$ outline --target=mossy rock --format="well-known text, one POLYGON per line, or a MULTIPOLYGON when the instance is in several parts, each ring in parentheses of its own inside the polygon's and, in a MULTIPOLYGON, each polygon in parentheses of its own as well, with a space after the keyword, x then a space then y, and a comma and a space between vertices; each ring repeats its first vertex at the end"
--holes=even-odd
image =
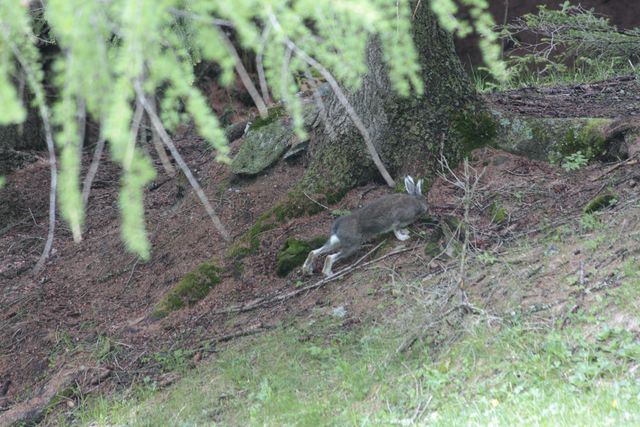
POLYGON ((157 305, 152 316, 158 318, 163 317, 174 311, 178 310, 186 306, 191 306, 206 297, 210 290, 221 281, 220 276, 221 269, 212 263, 208 262, 204 262, 183 277, 165 296, 157 305))
POLYGON ((271 123, 266 124, 248 133, 237 154, 231 162, 231 170, 234 174, 245 175, 256 175, 272 165, 279 159, 289 146, 290 140, 294 137, 293 130, 283 119, 279 119, 271 123))
POLYGON ((559 164, 567 157, 579 151, 590 161, 606 157, 608 141, 604 130, 611 124, 611 119, 591 118, 553 118, 521 117, 494 110, 493 114, 499 125, 499 129, 496 141, 498 148, 527 158, 559 164))
POLYGON ((275 106, 268 109, 267 116, 266 118, 259 117, 254 120, 250 126, 250 131, 254 131, 275 122, 277 120, 282 117, 286 114, 286 109, 282 106, 275 106))
POLYGON ((589 202, 587 204, 582 211, 586 214, 589 214, 612 206, 616 204, 617 200, 616 196, 612 194, 608 194, 604 195, 600 195, 596 197, 589 202))
POLYGON ((295 268, 303 264, 310 251, 320 247, 325 243, 326 238, 321 236, 314 238, 309 241, 302 240, 291 238, 287 239, 283 247, 277 254, 276 271, 279 277, 284 277, 290 273, 295 268))
MULTIPOLYGON (((283 107, 277 106, 270 109, 266 118, 257 118, 251 126, 239 151, 231 163, 231 170, 234 174, 243 175, 256 175, 271 166, 279 160, 297 138, 291 123, 292 119, 286 115, 286 111, 283 107)), ((301 126, 306 129, 310 128, 317 118, 319 111, 315 103, 303 104, 302 111, 302 121, 301 126)), ((300 140, 299 145, 305 142, 300 140)))

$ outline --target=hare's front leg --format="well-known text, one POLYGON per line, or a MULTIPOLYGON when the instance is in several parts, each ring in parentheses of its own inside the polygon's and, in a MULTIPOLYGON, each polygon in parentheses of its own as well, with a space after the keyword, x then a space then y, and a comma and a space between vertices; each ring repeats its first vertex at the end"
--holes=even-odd
POLYGON ((317 257, 322 254, 332 251, 338 247, 340 242, 336 235, 332 235, 326 243, 321 247, 317 249, 311 251, 308 256, 303 265, 302 270, 304 274, 309 275, 313 275, 313 265, 317 257))
POLYGON ((398 240, 403 241, 404 241, 410 238, 409 232, 408 229, 404 229, 396 230, 398 229, 393 229, 394 234, 398 240))

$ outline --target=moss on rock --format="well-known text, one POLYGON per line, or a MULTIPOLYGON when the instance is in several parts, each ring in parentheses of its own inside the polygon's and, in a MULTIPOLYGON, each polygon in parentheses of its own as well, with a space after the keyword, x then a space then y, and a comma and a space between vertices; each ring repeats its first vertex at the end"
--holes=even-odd
POLYGON ((583 210, 584 214, 589 214, 606 208, 612 206, 617 202, 617 198, 612 194, 606 194, 604 195, 600 195, 594 198, 589 202, 585 206, 583 210))
POLYGON ((309 241, 291 238, 287 239, 283 247, 277 254, 276 271, 279 277, 284 277, 290 273, 295 267, 302 265, 310 251, 323 245, 326 239, 323 236, 314 238, 309 241))
POLYGON ((163 317, 174 311, 178 310, 186 306, 191 306, 205 297, 213 287, 221 281, 220 276, 221 268, 210 262, 204 262, 183 277, 164 297, 156 306, 152 317, 158 318, 163 317))
POLYGON ((476 149, 488 145, 490 146, 494 145, 496 137, 498 133, 498 121, 493 115, 486 111, 476 112, 468 110, 461 113, 456 113, 452 119, 452 125, 453 135, 461 142, 465 155, 476 149))
POLYGON ((587 123, 580 127, 574 126, 567 129, 563 138, 557 141, 549 155, 549 160, 555 163, 559 163, 566 157, 576 153, 581 152, 588 161, 597 160, 603 158, 607 152, 607 142, 603 127, 611 121, 606 119, 590 119, 587 123))
POLYGON ((286 110, 284 106, 275 106, 268 109, 267 117, 263 118, 259 117, 254 120, 250 126, 250 130, 256 130, 260 128, 270 124, 282 117, 286 114, 286 110))

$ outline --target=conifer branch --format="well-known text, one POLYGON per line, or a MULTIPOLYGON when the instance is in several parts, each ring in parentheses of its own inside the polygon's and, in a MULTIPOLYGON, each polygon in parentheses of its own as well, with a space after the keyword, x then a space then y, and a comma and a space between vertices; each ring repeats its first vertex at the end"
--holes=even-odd
POLYGON ((82 197, 83 207, 86 210, 91 189, 92 183, 97 173, 104 148, 105 144, 105 138, 101 131, 94 153, 93 157, 84 180, 83 183, 82 197))
POLYGON ((148 101, 141 86, 140 82, 136 82, 134 85, 138 101, 147 113, 153 127, 162 141, 169 150, 196 193, 218 231, 226 241, 231 241, 231 237, 213 208, 210 203, 207 197, 184 160, 170 138, 157 114, 148 101))
POLYGON ((345 109, 350 118, 362 136, 364 140, 366 147, 375 165, 389 187, 395 187, 395 182, 382 162, 376 150, 371 137, 366 127, 349 102, 346 96, 333 76, 330 71, 300 48, 290 39, 285 34, 276 17, 271 13, 269 17, 274 28, 283 35, 286 46, 296 54, 300 58, 319 72, 330 85, 338 100, 345 109))
POLYGON ((267 24, 263 30, 261 37, 260 43, 260 47, 256 55, 256 66, 260 88, 262 93, 262 97, 268 105, 272 103, 265 75, 265 72, 263 64, 263 57, 264 51, 268 38, 269 34, 271 30, 271 25, 267 24))
MULTIPOLYGON (((46 261, 49 258, 52 246, 55 232, 56 212, 57 172, 57 160, 55 152, 55 146, 51 126, 49 119, 49 111, 45 101, 43 90, 34 73, 27 61, 14 43, 9 42, 15 57, 26 75, 28 84, 38 100, 38 111, 42 121, 45 135, 45 139, 48 152, 50 167, 49 213, 48 233, 44 248, 33 270, 33 274, 38 274, 46 261)), ((6 37, 4 41, 8 41, 6 37)))

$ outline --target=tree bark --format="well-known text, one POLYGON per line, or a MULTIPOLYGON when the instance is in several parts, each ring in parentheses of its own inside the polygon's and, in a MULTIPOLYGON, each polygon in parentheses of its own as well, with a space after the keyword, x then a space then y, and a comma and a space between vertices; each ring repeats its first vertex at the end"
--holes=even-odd
MULTIPOLYGON (((369 42, 367 52, 368 71, 360 88, 348 95, 349 101, 369 131, 380 157, 392 176, 397 177, 407 174, 428 178, 434 177, 441 150, 451 164, 456 164, 470 147, 465 136, 478 132, 491 133, 493 125, 487 127, 478 117, 489 116, 456 55, 451 35, 441 28, 432 12, 424 2, 418 8, 413 23, 413 39, 418 50, 425 90, 425 95, 403 98, 395 93, 389 80, 380 43, 374 38, 369 42)), ((372 181, 383 182, 365 148, 363 140, 346 113, 345 109, 333 94, 324 101, 330 126, 321 127, 316 133, 309 154, 310 164, 301 185, 303 192, 324 196, 329 203, 338 199, 347 191, 357 185, 372 181)))

